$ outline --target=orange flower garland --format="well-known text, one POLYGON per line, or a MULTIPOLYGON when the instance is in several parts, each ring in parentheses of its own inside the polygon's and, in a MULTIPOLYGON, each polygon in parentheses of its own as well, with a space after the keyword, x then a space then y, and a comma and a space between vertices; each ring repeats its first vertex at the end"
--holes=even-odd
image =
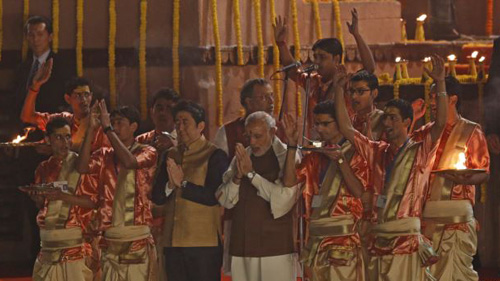
POLYGON ((172 56, 173 78, 173 84, 174 90, 178 93, 180 93, 180 70, 179 47, 179 40, 180 34, 179 36, 180 16, 180 0, 173 0, 173 29, 172 52, 172 56))
POLYGON ((53 19, 52 21, 53 31, 52 46, 52 50, 55 54, 56 53, 58 52, 59 44, 59 17, 60 13, 59 4, 59 0, 53 0, 52 5, 52 15, 53 19))
POLYGON ((140 97, 140 105, 141 117, 143 120, 147 119, 148 114, 147 97, 147 82, 146 69, 147 65, 146 58, 147 21, 147 8, 148 4, 147 0, 141 0, 140 5, 140 23, 139 50, 139 75, 140 97))
POLYGON ((258 73, 259 77, 263 78, 264 76, 264 47, 262 31, 261 9, 260 0, 253 0, 253 5, 255 14, 256 26, 257 33, 258 49, 258 73))
MULTIPOLYGON (((274 84, 275 102, 275 108, 274 106, 275 112, 273 113, 277 114, 280 112, 281 102, 282 97, 281 96, 281 79, 280 81, 281 76, 280 74, 276 74, 276 80, 274 80, 274 84)), ((273 42, 273 69, 276 73, 279 70, 280 66, 280 56, 279 49, 273 37, 273 39, 270 40, 273 42)), ((270 6, 271 28, 273 27, 272 26, 275 22, 276 15, 275 8, 275 1, 273 0, 269 0, 270 6)))
POLYGON ((109 0, 109 22, 108 57, 109 82, 110 100, 110 104, 112 109, 116 108, 117 104, 116 79, 116 70, 115 61, 116 53, 115 55, 116 41, 116 0, 109 0))
MULTIPOLYGON (((23 5, 23 25, 27 22, 29 15, 29 4, 30 4, 29 0, 24 0, 23 5)), ((28 49, 28 43, 26 38, 24 35, 23 39, 22 50, 22 60, 25 61, 27 57, 28 49)), ((24 25, 23 28, 24 30, 24 25)))
POLYGON ((313 12, 314 16, 315 26, 316 35, 317 39, 321 39, 323 38, 322 33, 321 22, 320 17, 318 0, 312 0, 313 12))
POLYGON ((222 127, 223 123, 223 98, 222 75, 222 62, 221 51, 219 30, 217 10, 217 0, 211 0, 212 8, 211 10, 212 14, 213 29, 213 33, 215 44, 215 57, 216 79, 216 83, 217 105, 217 125, 222 127))
POLYGON ((76 23, 77 23, 76 44, 76 68, 77 76, 82 77, 83 75, 83 31, 84 9, 84 0, 77 0, 76 23))

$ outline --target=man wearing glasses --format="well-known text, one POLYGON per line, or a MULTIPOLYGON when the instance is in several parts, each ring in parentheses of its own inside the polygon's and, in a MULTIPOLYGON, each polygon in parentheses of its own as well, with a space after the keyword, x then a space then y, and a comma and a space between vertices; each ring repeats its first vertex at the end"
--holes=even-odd
MULTIPOLYGON (((20 118, 24 122, 34 124, 40 129, 44 131, 47 123, 50 119, 57 117, 62 117, 68 120, 71 125, 72 135, 72 145, 71 150, 75 151, 79 151, 87 129, 87 121, 90 115, 90 107, 93 95, 90 89, 90 82, 84 78, 75 77, 66 82, 64 100, 70 105, 72 112, 64 112, 51 114, 46 112, 36 112, 35 103, 38 96, 40 87, 50 78, 52 67, 52 60, 49 60, 43 64, 36 74, 30 87, 22 109, 20 118)), ((92 152, 104 146, 109 146, 109 142, 100 127, 94 136, 92 143, 92 152)))

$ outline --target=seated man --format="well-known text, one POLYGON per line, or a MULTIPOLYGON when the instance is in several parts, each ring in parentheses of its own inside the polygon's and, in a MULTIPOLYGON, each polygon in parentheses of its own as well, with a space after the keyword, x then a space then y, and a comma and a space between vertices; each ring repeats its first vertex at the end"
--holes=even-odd
POLYGON ((345 106, 344 89, 347 83, 347 74, 344 66, 339 67, 334 75, 335 85, 335 103, 337 118, 340 130, 346 139, 353 143, 357 152, 372 169, 375 198, 374 214, 377 220, 377 225, 373 227, 372 232, 374 236, 371 248, 372 257, 369 266, 370 280, 423 280, 425 271, 424 267, 435 261, 435 254, 421 235, 421 216, 428 189, 428 181, 438 141, 445 126, 447 113, 447 98, 444 80, 444 62, 442 58, 434 56, 432 73, 425 69, 436 82, 439 94, 438 98, 436 123, 424 126, 419 133, 422 137, 415 139, 407 133, 413 118, 412 106, 406 100, 398 99, 389 101, 385 106, 383 121, 387 141, 373 141, 363 135, 353 127, 345 106))
POLYGON ((47 123, 45 141, 51 146, 53 154, 50 158, 39 165, 35 172, 35 184, 54 184, 57 188, 32 197, 40 208, 37 221, 40 228, 41 250, 36 261, 33 272, 33 280, 38 281, 62 280, 73 281, 93 281, 93 273, 87 266, 85 260, 90 254, 90 246, 84 242, 82 233, 90 213, 96 206, 98 195, 95 182, 87 175, 80 175, 76 169, 76 160, 78 155, 70 150, 71 144, 71 128, 66 119, 57 116, 47 123))
POLYGON ((140 119, 139 112, 133 107, 121 107, 114 110, 109 115, 104 100, 94 104, 78 163, 78 170, 82 173, 96 174, 99 180, 100 202, 98 215, 100 219, 100 230, 104 232, 102 244, 102 280, 156 280, 154 268, 156 264, 156 252, 150 230, 152 220, 150 194, 157 161, 157 153, 153 147, 136 142, 134 134, 139 125, 140 119), (91 155, 91 142, 99 126, 104 127, 103 131, 110 140, 111 146, 102 148, 91 155))
MULTIPOLYGON (((233 210, 230 245, 229 252, 232 257, 231 270, 233 281, 250 281, 265 280, 286 281, 295 280, 294 238, 293 233, 294 224, 292 208, 296 202, 298 190, 297 186, 287 187, 282 181, 283 175, 286 168, 294 170, 295 164, 293 155, 297 152, 293 149, 287 152, 286 146, 275 136, 276 128, 275 120, 267 113, 261 111, 250 114, 245 121, 245 132, 249 139, 250 146, 245 149, 242 144, 237 144, 235 148, 236 155, 233 159, 230 167, 224 175, 224 181, 217 191, 217 197, 220 204, 225 207, 233 210)), ((287 137, 297 142, 298 135, 296 127, 287 131, 287 137)))
POLYGON ((174 107, 173 112, 178 139, 178 144, 167 151, 165 157, 161 160, 157 178, 154 186, 152 199, 155 204, 166 206, 165 227, 163 234, 165 266, 168 280, 191 281, 220 281, 222 260, 221 225, 220 208, 214 193, 222 181, 222 176, 227 168, 227 157, 225 153, 207 140, 202 133, 205 127, 205 110, 199 105, 190 101, 181 101, 174 107))
MULTIPOLYGON (((52 60, 49 60, 40 67, 33 79, 33 82, 25 99, 20 118, 23 122, 28 123, 35 124, 39 129, 44 130, 48 121, 52 118, 57 117, 63 117, 69 121, 72 131, 72 145, 71 150, 75 151, 79 151, 87 130, 88 120, 90 116, 90 108, 93 96, 90 87, 90 82, 84 78, 75 77, 66 82, 65 89, 64 99, 71 107, 72 113, 66 112, 58 113, 36 112, 35 103, 38 96, 40 87, 47 82, 51 75, 52 67, 52 60)), ((100 127, 95 134, 92 143, 92 152, 104 146, 109 146, 109 142, 100 127)))
POLYGON ((363 207, 360 197, 368 185, 369 177, 368 167, 363 159, 355 153, 354 148, 349 142, 345 140, 339 130, 335 117, 334 103, 330 100, 317 104, 314 109, 314 124, 321 141, 326 144, 323 148, 306 155, 294 175, 296 181, 305 182, 305 188, 303 193, 305 204, 307 244, 302 253, 302 259, 308 268, 307 272, 313 280, 344 280, 361 281, 365 280, 364 263, 361 247, 360 238, 355 227, 363 215, 363 207))

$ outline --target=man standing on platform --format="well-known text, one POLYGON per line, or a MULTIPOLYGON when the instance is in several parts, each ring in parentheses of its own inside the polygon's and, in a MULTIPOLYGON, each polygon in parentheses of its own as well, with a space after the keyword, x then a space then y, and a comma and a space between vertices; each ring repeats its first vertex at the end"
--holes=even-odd
MULTIPOLYGON (((238 142, 246 148, 249 144, 248 139, 244 136, 246 116, 258 111, 264 111, 271 115, 273 114, 274 106, 274 95, 272 87, 267 80, 260 78, 254 78, 246 81, 240 93, 240 102, 245 110, 245 115, 225 124, 219 128, 215 136, 214 144, 226 152, 230 161, 235 156, 235 147, 238 142)), ((224 243, 223 271, 226 275, 230 275, 231 256, 228 254, 229 248, 231 221, 231 210, 225 208, 224 213, 224 225, 223 223, 224 243)), ((286 137, 282 126, 278 124, 277 135, 282 141, 286 137)))
MULTIPOLYGON (((464 118, 458 112, 461 95, 461 85, 456 78, 448 76, 445 81, 449 100, 447 122, 439 143, 433 170, 456 169, 455 165, 460 162, 468 169, 481 169, 485 171, 473 174, 459 174, 452 172, 431 175, 430 182, 430 194, 424 209, 423 216, 425 223, 424 233, 433 243, 433 247, 439 256, 438 262, 431 266, 431 273, 438 281, 451 280, 478 280, 478 275, 472 266, 472 261, 477 249, 477 227, 473 211, 473 206, 475 202, 475 185, 480 185, 488 180, 489 166, 489 159, 488 146, 480 125, 464 118), (461 153, 465 158, 461 159, 461 153)), ((434 116, 436 113, 436 85, 431 91, 431 107, 434 116)))
POLYGON ((99 179, 100 203, 99 209, 100 227, 103 232, 102 251, 102 280, 110 281, 127 280, 156 280, 156 253, 153 240, 150 231, 152 220, 150 194, 157 161, 157 153, 153 147, 136 143, 134 134, 139 125, 140 119, 139 111, 131 107, 121 107, 114 110, 109 115, 104 101, 100 101, 94 105, 88 128, 78 162, 78 172, 97 175, 99 179), (100 149, 91 155, 91 141, 95 132, 99 126, 99 121, 112 146, 100 149), (95 113, 98 108, 101 113, 95 113))
POLYGON ((306 239, 307 243, 306 247, 302 252, 302 259, 307 267, 307 272, 313 281, 341 280, 364 281, 364 261, 362 256, 360 239, 355 227, 363 215, 363 207, 360 198, 368 185, 369 171, 365 161, 355 153, 354 148, 349 142, 344 139, 338 128, 335 117, 335 108, 332 100, 319 103, 314 109, 314 124, 321 141, 326 144, 323 148, 306 155, 296 172, 292 174, 296 181, 305 182, 305 188, 303 193, 305 202, 307 232, 306 239))
POLYGON ((402 99, 388 101, 384 109, 383 122, 387 141, 372 141, 353 128, 345 105, 344 94, 345 85, 348 80, 345 67, 339 67, 334 77, 335 83, 335 103, 337 118, 340 130, 346 139, 353 143, 358 154, 372 167, 377 224, 372 230, 374 237, 371 248, 372 258, 369 264, 369 280, 420 280, 424 278, 424 267, 435 261, 435 255, 429 245, 426 245, 421 229, 420 217, 427 194, 429 177, 438 141, 446 124, 448 100, 445 87, 444 62, 441 58, 434 56, 433 61, 433 69, 432 73, 426 70, 436 83, 438 94, 436 123, 424 126, 419 133, 422 137, 417 140, 408 135, 408 129, 412 122, 413 112, 411 105, 402 99))
POLYGON ((51 157, 39 165, 35 172, 35 184, 54 184, 54 190, 44 192, 40 195, 31 195, 40 209, 37 217, 37 221, 40 228, 41 248, 33 270, 33 281, 54 281, 59 280, 74 281, 93 281, 93 274, 86 264, 86 259, 90 254, 90 246, 84 242, 82 231, 88 222, 84 217, 96 207, 98 196, 95 183, 89 182, 90 177, 86 175, 80 176, 76 169, 76 162, 78 155, 70 150, 71 144, 71 127, 65 118, 57 117, 47 123, 45 141, 51 146, 53 153, 51 157))
MULTIPOLYGON (((288 71, 289 77, 305 89, 306 85, 306 78, 310 77, 309 93, 310 94, 309 107, 306 111, 308 115, 308 122, 312 123, 313 110, 315 105, 323 100, 334 99, 329 94, 333 86, 331 78, 336 68, 342 61, 343 51, 343 47, 337 38, 324 38, 315 42, 312 48, 314 55, 314 64, 318 66, 317 71, 311 74, 300 71, 298 67, 292 68, 288 71)), ((359 32, 358 16, 357 9, 351 10, 352 20, 351 24, 348 23, 349 31, 355 39, 364 69, 369 73, 375 72, 375 62, 370 49, 359 32)), ((286 18, 278 17, 274 25, 273 24, 275 41, 279 48, 280 57, 282 65, 287 66, 292 65, 296 63, 286 43, 287 35, 287 27, 286 18)))
POLYGON ((205 110, 199 105, 190 101, 181 101, 173 109, 176 130, 178 137, 178 145, 168 150, 160 165, 152 196, 153 202, 158 205, 166 204, 165 228, 163 233, 165 265, 168 280, 189 281, 220 281, 222 260, 221 229, 220 208, 214 193, 222 182, 222 176, 227 168, 228 162, 225 152, 206 140, 202 132, 205 127, 205 110))
MULTIPOLYGON (((232 281, 255 281, 264 280, 287 281, 294 280, 296 271, 296 261, 294 255, 294 238, 293 234, 294 222, 292 209, 297 199, 298 187, 292 186, 288 187, 283 177, 285 169, 291 169, 293 174, 295 168, 294 157, 296 149, 287 150, 286 146, 275 136, 276 128, 276 123, 272 116, 265 112, 260 111, 250 114, 245 121, 245 133, 249 139, 250 145, 245 149, 243 145, 238 143, 235 148, 235 154, 230 167, 224 175, 224 181, 217 191, 217 197, 220 204, 226 208, 233 210, 230 246, 232 281)), ((287 136, 292 144, 296 144, 298 136, 298 131, 295 125, 286 128, 287 136)))
MULTIPOLYGON (((61 117, 67 119, 71 126, 72 132, 72 145, 71 149, 74 151, 79 151, 87 130, 88 120, 90 117, 90 108, 92 101, 93 95, 90 87, 90 83, 87 79, 79 77, 74 77, 66 81, 64 92, 64 100, 71 106, 72 112, 51 113, 45 112, 38 112, 35 106, 37 98, 41 94, 40 90, 45 83, 50 79, 53 67, 53 60, 49 59, 46 63, 42 64, 34 77, 23 105, 20 118, 23 122, 28 123, 35 124, 39 129, 44 130, 48 121, 52 118, 57 117, 61 117)), ((92 144, 92 152, 104 146, 109 146, 109 142, 101 128, 99 128, 94 137, 92 144)))

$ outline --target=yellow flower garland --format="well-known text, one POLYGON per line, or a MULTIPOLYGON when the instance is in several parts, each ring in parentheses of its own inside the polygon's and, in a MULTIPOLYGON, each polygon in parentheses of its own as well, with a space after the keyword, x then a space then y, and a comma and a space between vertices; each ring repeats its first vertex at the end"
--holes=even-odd
POLYGON ((394 82, 393 87, 393 98, 395 99, 399 99, 400 94, 399 92, 400 84, 400 80, 396 80, 396 82, 394 82))
POLYGON ((431 121, 430 110, 430 89, 433 82, 433 80, 431 79, 429 79, 425 82, 424 87, 424 92, 425 110, 426 108, 425 115, 425 122, 427 123, 431 121))
POLYGON ((3 38, 3 0, 0 0, 0 62, 2 58, 2 54, 3 38))
POLYGON ((243 54, 243 47, 241 31, 241 22, 240 9, 240 5, 239 0, 233 0, 233 9, 234 17, 233 17, 235 28, 235 32, 237 43, 237 63, 240 67, 244 65, 243 54))
POLYGON ((295 83, 296 87, 296 116, 298 117, 302 117, 302 106, 301 93, 299 88, 298 83, 295 83))
MULTIPOLYGON (((280 112, 281 102, 282 99, 281 94, 281 79, 280 81, 281 76, 280 74, 276 74, 276 80, 274 80, 274 84, 275 102, 275 108, 274 106, 275 112, 273 113, 277 114, 280 112)), ((279 49, 274 39, 272 39, 273 45, 273 69, 276 73, 279 70, 280 66, 280 56, 279 49)), ((270 6, 271 28, 273 27, 272 26, 275 22, 276 15, 275 6, 275 1, 273 0, 269 0, 270 6)))
POLYGON ((110 100, 110 104, 112 109, 116 108, 117 104, 116 79, 116 70, 115 61, 116 53, 115 55, 116 41, 116 0, 109 0, 109 34, 108 57, 109 81, 110 100))
POLYGON ((216 78, 216 82, 217 104, 217 125, 222 127, 223 123, 223 98, 222 75, 222 62, 221 51, 219 30, 217 10, 217 0, 211 0, 212 8, 213 33, 215 44, 215 56, 216 78))
POLYGON ((313 11, 315 24, 316 34, 317 39, 323 39, 322 32, 320 17, 318 0, 312 0, 313 11))
POLYGON ((53 52, 56 53, 58 52, 59 44, 59 17, 60 13, 59 0, 53 0, 52 5, 52 15, 53 19, 52 22, 53 28, 52 49, 53 52))
POLYGON ((147 15, 147 8, 148 4, 147 0, 141 0, 140 5, 140 25, 139 32, 140 30, 139 47, 139 75, 140 97, 140 101, 141 117, 143 120, 147 119, 148 114, 147 97, 147 88, 146 65, 146 55, 147 15))
MULTIPOLYGON (((336 35, 338 40, 339 40, 344 51, 344 53, 345 53, 343 33, 342 30, 342 26, 340 14, 340 8, 339 1, 337 0, 332 0, 334 11, 335 19, 335 29, 337 33, 336 35)), ((342 65, 344 62, 345 56, 343 54, 342 59, 342 65)))
MULTIPOLYGON (((29 4, 30 4, 29 0, 24 0, 23 7, 23 25, 27 22, 27 21, 29 17, 29 4)), ((26 37, 26 36, 23 37, 22 52, 22 60, 25 61, 27 57, 28 49, 28 43, 26 37)), ((24 30, 24 26, 23 26, 23 30, 24 30)))
POLYGON ((81 77, 82 75, 83 77, 83 31, 84 9, 84 0, 77 0, 77 4, 76 19, 77 24, 76 45, 76 56, 77 72, 77 76, 81 77))
POLYGON ((172 52, 172 60, 173 82, 173 87, 176 92, 180 94, 180 64, 179 53, 180 23, 180 0, 173 0, 173 29, 172 52))
POLYGON ((255 15, 257 33, 258 49, 258 73, 259 77, 263 78, 264 76, 264 47, 262 31, 261 10, 260 0, 253 0, 253 4, 255 15))
POLYGON ((293 40, 294 38, 294 56, 295 60, 300 60, 300 48, 301 50, 299 33, 298 22, 298 16, 297 5, 296 0, 291 0, 291 4, 292 22, 293 36, 294 34, 293 40))

